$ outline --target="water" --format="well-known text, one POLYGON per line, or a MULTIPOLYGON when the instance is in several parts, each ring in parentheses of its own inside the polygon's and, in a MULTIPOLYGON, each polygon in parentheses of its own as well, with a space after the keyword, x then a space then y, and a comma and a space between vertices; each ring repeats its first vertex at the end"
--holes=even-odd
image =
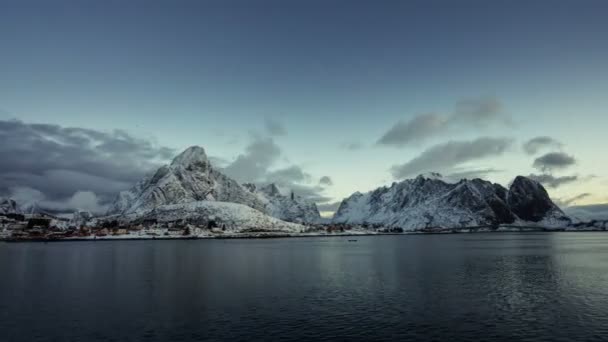
POLYGON ((358 237, 355 243, 345 238, 311 238, 260 240, 131 241, 0 244, 0 341, 228 341, 391 340, 514 341, 608 341, 608 233, 552 233, 506 234, 476 234, 358 237))

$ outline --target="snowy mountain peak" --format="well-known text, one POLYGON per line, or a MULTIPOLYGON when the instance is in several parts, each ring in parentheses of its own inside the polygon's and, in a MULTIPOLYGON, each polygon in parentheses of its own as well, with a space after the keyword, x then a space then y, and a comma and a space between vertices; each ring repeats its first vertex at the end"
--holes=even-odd
POLYGON ((194 146, 189 148, 176 157, 170 166, 164 166, 158 169, 152 177, 146 177, 130 190, 120 193, 109 214, 128 214, 138 212, 144 212, 162 205, 180 204, 198 201, 218 201, 240 203, 259 210, 265 209, 263 203, 254 195, 235 181, 214 169, 208 161, 205 151, 202 147, 194 146))
POLYGON ((355 193, 343 201, 335 215, 333 222, 355 224, 375 224, 400 227, 406 229, 416 229, 434 227, 450 228, 478 226, 494 226, 519 222, 530 222, 546 226, 567 225, 570 221, 557 206, 551 201, 544 188, 538 183, 521 176, 516 178, 509 190, 500 185, 479 179, 462 180, 457 183, 450 183, 436 177, 430 178, 419 176, 412 179, 393 184, 390 188, 382 187, 365 194, 355 193))
POLYGON ((444 179, 442 175, 442 174, 435 172, 427 172, 429 173, 424 173, 417 176, 417 178, 427 179, 436 180, 442 180, 444 179))
POLYGON ((209 162, 206 154, 204 148, 197 146, 191 146, 173 159, 170 167, 179 167, 177 166, 188 167, 198 165, 202 165, 206 166, 209 162))
POLYGON ((564 217, 566 216, 550 199, 548 194, 544 187, 539 183, 526 177, 518 176, 515 179, 509 189, 507 201, 513 212, 519 217, 524 220, 537 222, 549 215, 551 216, 564 217))

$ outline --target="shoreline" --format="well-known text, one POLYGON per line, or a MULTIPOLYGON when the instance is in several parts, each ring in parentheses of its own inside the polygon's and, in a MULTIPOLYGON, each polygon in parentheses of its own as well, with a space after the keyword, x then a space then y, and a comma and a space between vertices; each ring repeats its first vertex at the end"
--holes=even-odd
POLYGON ((85 241, 92 242, 125 241, 147 241, 188 240, 209 240, 254 239, 306 238, 331 237, 383 236, 412 235, 442 235, 465 234, 474 234, 515 233, 561 233, 594 232, 607 232, 603 229, 566 229, 530 228, 487 230, 464 231, 466 227, 461 230, 457 229, 442 231, 412 231, 399 233, 393 232, 365 232, 355 233, 321 234, 291 233, 261 233, 255 234, 241 233, 210 236, 176 236, 172 237, 160 236, 153 236, 147 237, 143 236, 125 237, 121 236, 103 237, 85 237, 63 238, 36 238, 16 239, 12 238, 4 239, 0 239, 0 242, 13 243, 22 243, 33 242, 37 243, 60 242, 81 242, 85 241))

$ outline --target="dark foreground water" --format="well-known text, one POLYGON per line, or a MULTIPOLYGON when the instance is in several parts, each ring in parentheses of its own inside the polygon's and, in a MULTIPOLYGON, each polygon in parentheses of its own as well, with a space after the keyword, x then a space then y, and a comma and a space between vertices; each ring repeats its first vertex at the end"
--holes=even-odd
POLYGON ((531 341, 608 341, 608 233, 562 233, 492 234, 357 237, 358 242, 348 242, 348 238, 308 238, 265 240, 132 241, 0 244, 0 341, 252 341, 370 340, 531 341))

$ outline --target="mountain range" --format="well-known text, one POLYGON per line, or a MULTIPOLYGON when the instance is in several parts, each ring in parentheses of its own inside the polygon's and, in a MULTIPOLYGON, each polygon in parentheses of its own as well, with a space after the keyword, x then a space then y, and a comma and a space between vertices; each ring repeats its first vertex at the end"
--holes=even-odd
POLYGON ((358 192, 343 200, 333 219, 335 223, 354 224, 376 224, 391 227, 398 227, 408 230, 424 228, 444 228, 509 225, 536 225, 549 227, 569 225, 570 220, 551 200, 545 189, 537 182, 522 176, 516 177, 508 190, 501 185, 478 179, 467 180, 463 179, 456 183, 446 182, 438 173, 427 176, 422 175, 417 178, 394 183, 389 187, 382 187, 364 194, 358 192))
MULTIPOLYGON (((297 231, 303 228, 302 224, 314 224, 323 222, 315 203, 293 193, 283 194, 275 184, 240 184, 213 167, 202 147, 193 146, 176 156, 170 164, 160 167, 156 172, 145 177, 130 189, 119 193, 108 212, 98 220, 117 220, 131 222, 171 222, 180 220, 199 225, 226 227, 230 229, 263 229, 297 231)), ((554 227, 566 227, 572 221, 559 207, 554 204, 541 183, 519 175, 508 188, 480 179, 465 179, 452 183, 435 173, 406 180, 365 193, 357 192, 343 200, 331 222, 336 224, 365 225, 369 224, 411 230, 429 228, 447 228, 508 225, 554 227)), ((21 212, 14 200, 0 198, 0 213, 21 212)))

